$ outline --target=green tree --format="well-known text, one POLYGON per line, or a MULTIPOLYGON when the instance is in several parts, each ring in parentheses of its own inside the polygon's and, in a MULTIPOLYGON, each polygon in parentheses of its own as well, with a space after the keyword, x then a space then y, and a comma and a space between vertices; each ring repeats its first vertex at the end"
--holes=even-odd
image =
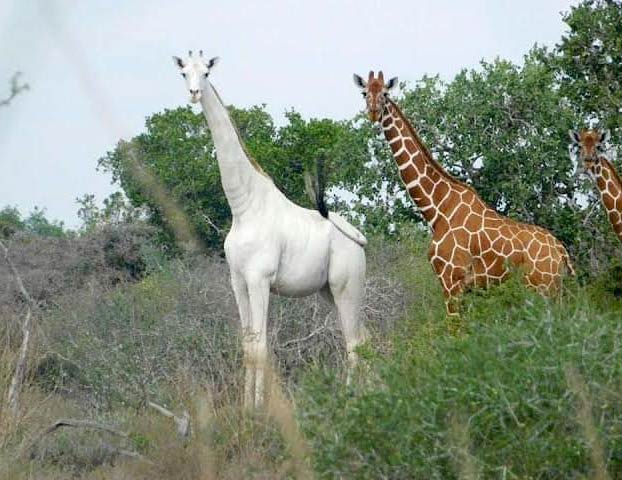
MULTIPOLYGON (((568 29, 553 53, 545 59, 559 80, 559 90, 567 105, 576 111, 576 122, 568 128, 583 128, 591 125, 609 130, 612 134, 609 157, 620 171, 621 166, 619 160, 622 155, 622 2, 618 0, 586 0, 573 7, 563 17, 568 29)), ((582 201, 584 208, 580 232, 582 241, 578 244, 577 253, 591 270, 597 271, 610 266, 613 255, 619 251, 619 242, 613 233, 602 207, 599 196, 591 180, 584 175, 581 178, 581 188, 585 195, 582 201)))
MULTIPOLYGON (((210 133, 202 114, 194 114, 190 108, 184 107, 157 113, 146 120, 146 132, 133 138, 131 142, 142 163, 154 173, 178 202, 208 247, 220 250, 230 223, 230 211, 220 183, 220 174, 210 133)), ((331 184, 348 183, 342 180, 351 170, 352 156, 348 152, 357 150, 348 146, 357 144, 348 136, 350 129, 349 123, 329 120, 304 120, 299 113, 291 111, 286 114, 287 124, 278 129, 263 105, 246 109, 230 108, 231 115, 249 152, 273 179, 275 184, 294 202, 311 207, 311 203, 304 190, 303 171, 312 168, 321 150, 329 161, 328 175, 331 184)), ((146 208, 150 222, 166 230, 166 224, 158 205, 140 186, 127 166, 126 150, 120 146, 100 159, 99 166, 112 174, 113 180, 119 184, 133 206, 146 208)))
POLYGON ((24 221, 25 232, 26 231, 31 234, 46 237, 62 237, 66 235, 66 232, 62 221, 52 220, 52 221, 47 218, 45 214, 45 209, 37 207, 32 211, 24 221))
POLYGON ((6 206, 0 211, 0 238, 9 238, 17 232, 25 230, 25 224, 19 211, 16 207, 6 206))
POLYGON ((68 233, 65 229, 62 221, 50 220, 45 216, 45 209, 35 207, 26 218, 23 218, 17 207, 5 206, 0 212, 0 238, 8 238, 19 232, 34 235, 46 237, 60 237, 64 236, 68 233))
POLYGON ((122 193, 118 191, 111 194, 103 200, 103 208, 100 208, 95 201, 95 195, 91 194, 86 194, 76 200, 79 206, 77 214, 82 222, 81 231, 90 232, 102 226, 128 224, 141 219, 141 210, 131 206, 129 202, 122 193))
MULTIPOLYGON (((525 59, 522 66, 498 59, 492 62, 483 62, 478 69, 462 70, 451 82, 444 82, 438 77, 425 77, 411 87, 404 85, 403 96, 397 100, 434 155, 453 176, 474 186, 483 199, 501 213, 520 220, 545 226, 553 231, 568 244, 574 244, 581 210, 575 203, 576 192, 573 164, 569 158, 566 139, 569 126, 574 124, 576 116, 556 87, 555 74, 542 59, 546 52, 535 48, 525 59)), ((361 200, 369 208, 379 208, 383 215, 377 219, 385 229, 399 231, 400 224, 413 219, 414 211, 402 185, 386 142, 371 129, 364 131, 362 125, 360 135, 367 138, 365 144, 370 148, 371 156, 365 167, 361 200)))
POLYGON ((586 120, 596 120, 602 126, 620 134, 619 130, 622 126, 622 0, 586 0, 573 7, 562 17, 569 28, 557 46, 556 55, 551 58, 551 62, 559 74, 562 92, 578 110, 586 120))

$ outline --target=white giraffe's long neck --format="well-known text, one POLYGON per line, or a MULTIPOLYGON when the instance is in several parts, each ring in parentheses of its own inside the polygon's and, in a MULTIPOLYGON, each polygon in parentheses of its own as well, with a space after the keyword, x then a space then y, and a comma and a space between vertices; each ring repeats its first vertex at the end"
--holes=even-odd
POLYGON ((234 217, 239 216, 249 209, 255 198, 264 192, 270 181, 254 167, 241 143, 241 140, 228 112, 213 87, 208 83, 202 94, 201 99, 202 108, 212 135, 219 167, 222 185, 227 199, 234 217))

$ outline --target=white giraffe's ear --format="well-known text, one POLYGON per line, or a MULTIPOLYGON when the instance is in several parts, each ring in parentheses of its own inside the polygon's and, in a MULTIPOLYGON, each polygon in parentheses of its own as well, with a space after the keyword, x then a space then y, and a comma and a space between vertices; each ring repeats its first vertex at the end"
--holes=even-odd
POLYGON ((600 136, 599 143, 603 144, 609 141, 610 137, 610 132, 608 131, 603 131, 600 136))
POLYGON ((366 88, 367 84, 363 79, 363 78, 356 74, 353 74, 353 79, 356 86, 362 89, 366 88))
POLYGON ((173 56, 172 58, 174 62, 174 63, 178 68, 183 69, 185 65, 182 59, 176 56, 173 56))
POLYGON ((208 69, 210 69, 214 67, 219 61, 219 57, 212 57, 206 64, 208 69))
POLYGON ((571 140, 574 144, 580 144, 580 136, 578 132, 571 129, 571 130, 568 131, 569 136, 571 140))
POLYGON ((385 87, 387 91, 392 89, 396 86, 398 82, 398 78, 397 77, 393 77, 386 83, 385 87))

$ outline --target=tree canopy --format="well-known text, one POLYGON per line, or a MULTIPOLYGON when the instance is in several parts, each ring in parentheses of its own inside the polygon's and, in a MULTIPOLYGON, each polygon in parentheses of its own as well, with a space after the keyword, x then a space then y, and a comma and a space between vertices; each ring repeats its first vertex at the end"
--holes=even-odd
MULTIPOLYGON (((451 174, 474 187, 485 201, 506 216, 546 227, 561 239, 580 263, 594 263, 594 246, 616 245, 604 215, 593 215, 600 207, 592 184, 578 174, 575 162, 569 154, 567 131, 595 122, 612 130, 614 145, 620 145, 622 105, 622 9, 621 1, 587 0, 563 15, 568 30, 552 50, 535 45, 518 65, 500 58, 482 62, 477 68, 463 69, 451 81, 428 75, 412 84, 403 84, 397 100, 433 153, 451 174)), ((299 205, 312 206, 304 191, 303 172, 311 169, 320 153, 327 159, 327 180, 333 205, 360 222, 366 231, 398 236, 405 225, 422 221, 404 192, 388 148, 378 129, 358 114, 349 120, 307 119, 294 110, 286 113, 284 126, 277 127, 263 105, 246 108, 230 107, 230 113, 249 151, 284 193, 299 205)), ((129 141, 139 153, 140 161, 159 179, 184 210, 208 248, 220 249, 230 221, 230 211, 222 192, 213 143, 204 118, 186 106, 153 114, 147 119, 145 132, 129 141)), ((139 185, 126 165, 124 149, 119 147, 100 158, 100 166, 111 173, 134 207, 146 208, 150 222, 167 229, 159 204, 139 185)))

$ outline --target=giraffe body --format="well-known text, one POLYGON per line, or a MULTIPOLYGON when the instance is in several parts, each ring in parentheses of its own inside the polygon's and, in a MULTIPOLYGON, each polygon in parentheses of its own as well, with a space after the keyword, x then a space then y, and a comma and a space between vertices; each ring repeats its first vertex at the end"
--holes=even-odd
MULTIPOLYGON (((428 252, 428 257, 441 283, 445 295, 448 314, 458 314, 455 298, 472 286, 485 287, 505 281, 512 267, 521 269, 525 283, 543 294, 554 294, 559 288, 565 271, 575 274, 566 249, 551 233, 540 227, 518 222, 501 215, 483 202, 474 189, 449 175, 432 156, 400 109, 387 95, 389 87, 385 85, 381 71, 376 79, 371 72, 367 83, 355 75, 355 83, 365 91, 370 119, 380 123, 397 165, 400 176, 410 197, 419 209, 432 231, 432 242, 428 252)), ((388 85, 395 84, 397 79, 392 79, 388 85)))
POLYGON ((610 223, 618 238, 622 241, 622 181, 614 166, 605 156, 605 144, 608 139, 608 133, 593 130, 584 130, 580 132, 569 132, 574 146, 579 149, 579 156, 584 169, 593 180, 600 194, 601 203, 607 214, 610 223))
POLYGON ((356 359, 355 349, 365 338, 359 315, 364 292, 366 262, 364 249, 366 238, 344 219, 334 212, 320 212, 300 207, 285 197, 247 152, 230 117, 226 108, 207 78, 217 59, 204 61, 201 53, 198 58, 191 55, 185 60, 173 57, 185 80, 193 103, 200 102, 213 138, 223 189, 232 213, 232 226, 226 237, 224 248, 231 275, 231 282, 240 316, 245 369, 245 406, 258 407, 263 404, 265 388, 265 374, 268 351, 267 331, 269 298, 270 292, 286 296, 299 297, 319 292, 336 306, 346 342, 348 357, 352 364, 356 359))

